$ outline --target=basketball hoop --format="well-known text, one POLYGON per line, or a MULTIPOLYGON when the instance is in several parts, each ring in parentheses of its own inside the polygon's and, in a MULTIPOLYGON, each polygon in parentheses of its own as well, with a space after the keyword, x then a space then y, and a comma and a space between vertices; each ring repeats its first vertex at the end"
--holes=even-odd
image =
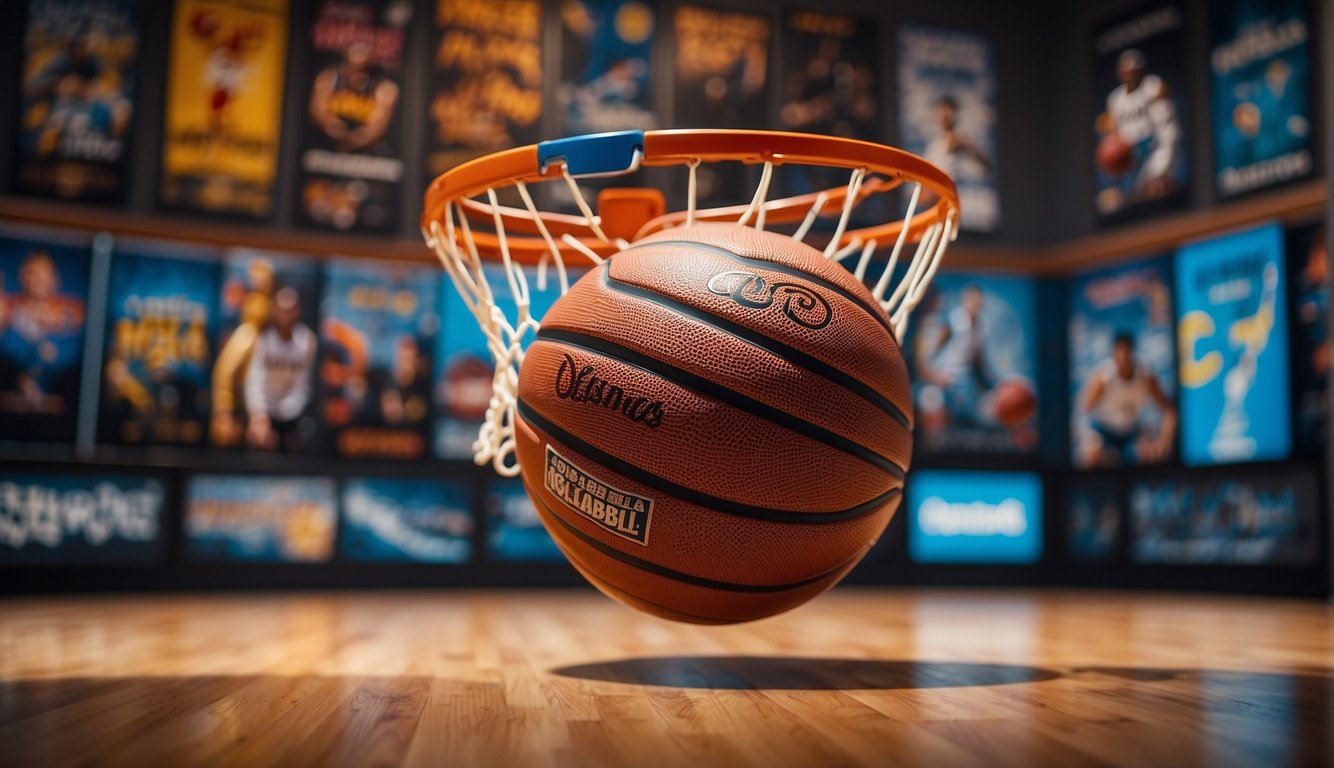
POLYGON ((748 130, 666 130, 620 132, 579 136, 502 151, 459 165, 435 179, 426 192, 420 227, 485 336, 495 364, 492 397, 474 449, 477 464, 491 463, 499 474, 513 477, 520 472, 514 457, 515 394, 526 343, 542 321, 532 315, 527 270, 534 269, 538 290, 545 290, 549 271, 554 268, 562 296, 569 289, 568 265, 597 265, 642 238, 665 229, 719 221, 778 231, 809 244, 819 243, 825 257, 841 263, 857 254, 851 273, 862 282, 879 246, 890 246, 889 258, 870 289, 898 339, 902 339, 911 314, 922 299, 947 248, 958 235, 959 203, 954 183, 941 169, 908 152, 869 142, 809 134, 748 130), (698 209, 696 175, 699 164, 725 161, 761 165, 759 184, 750 204, 698 209), (578 185, 579 178, 625 176, 643 167, 682 166, 688 176, 686 210, 668 212, 663 194, 654 189, 612 188, 598 194, 596 214, 578 185), (809 194, 770 200, 775 173, 790 165, 840 168, 850 172, 847 185, 809 194), (869 198, 902 188, 908 190, 906 208, 901 217, 858 228, 850 227, 854 211, 869 198), (580 214, 574 215, 538 210, 530 184, 553 183, 566 186, 580 214), (508 318, 498 307, 481 263, 499 260, 518 311, 508 318), (497 191, 512 187, 523 207, 502 205, 497 191), (820 218, 833 223, 832 232, 814 227, 820 218))

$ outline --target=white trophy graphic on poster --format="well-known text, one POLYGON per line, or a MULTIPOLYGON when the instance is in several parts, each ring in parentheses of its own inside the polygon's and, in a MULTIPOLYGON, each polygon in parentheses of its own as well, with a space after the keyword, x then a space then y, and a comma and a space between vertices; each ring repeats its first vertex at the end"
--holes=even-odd
POLYGON ((1249 458, 1256 453, 1256 439, 1249 435, 1250 421, 1244 409, 1245 400, 1254 385, 1258 358, 1268 344, 1274 325, 1274 307, 1278 280, 1277 269, 1273 264, 1267 264, 1263 272, 1263 291, 1258 309, 1254 314, 1235 321, 1228 330, 1229 346, 1242 348, 1237 364, 1225 375, 1223 386, 1224 408, 1210 442, 1210 453, 1216 460, 1223 461, 1249 458))

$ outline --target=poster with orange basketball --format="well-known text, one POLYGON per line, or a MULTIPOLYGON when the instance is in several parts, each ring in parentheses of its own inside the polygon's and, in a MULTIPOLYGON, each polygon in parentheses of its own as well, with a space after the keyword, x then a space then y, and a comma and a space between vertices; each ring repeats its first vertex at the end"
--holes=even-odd
POLYGON ((285 74, 288 0, 177 0, 172 21, 159 198, 163 207, 262 219, 272 212, 280 133, 285 74))

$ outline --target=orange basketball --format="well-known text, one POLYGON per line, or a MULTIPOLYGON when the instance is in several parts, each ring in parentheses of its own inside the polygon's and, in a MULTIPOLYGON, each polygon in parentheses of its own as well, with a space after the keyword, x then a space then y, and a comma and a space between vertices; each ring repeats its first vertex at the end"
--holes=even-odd
POLYGON ((640 241, 585 276, 547 313, 519 373, 515 447, 527 490, 548 530, 574 566, 603 593, 641 610, 674 620, 722 624, 757 619, 794 608, 834 585, 864 557, 896 511, 911 455, 912 406, 907 370, 884 313, 861 282, 815 250, 786 236, 727 224, 703 224, 665 231, 640 241))
POLYGON ((1037 410, 1037 398, 1030 383, 1022 378, 1009 378, 1002 381, 996 386, 993 398, 993 405, 997 421, 1007 427, 1017 427, 1031 419, 1037 410))
POLYGON ((1130 171, 1133 161, 1133 147, 1119 134, 1114 131, 1105 135, 1100 141, 1096 149, 1096 163, 1106 173, 1115 178, 1120 178, 1130 171))

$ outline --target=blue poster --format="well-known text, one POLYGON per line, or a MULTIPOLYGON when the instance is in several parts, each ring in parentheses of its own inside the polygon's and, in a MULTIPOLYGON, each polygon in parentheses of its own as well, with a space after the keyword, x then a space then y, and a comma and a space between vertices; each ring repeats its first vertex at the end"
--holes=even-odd
POLYGON ((68 243, 42 242, 26 238, 0 236, 0 439, 37 440, 70 442, 74 437, 86 320, 90 252, 87 246, 77 247, 68 243))
POLYGON ((910 559, 918 563, 1028 564, 1038 561, 1043 551, 1042 482, 1038 474, 965 471, 919 470, 910 473, 907 489, 909 520, 908 546, 910 559))
POLYGON ((119 253, 112 259, 107 300, 107 322, 98 439, 108 443, 198 445, 205 441, 210 403, 209 391, 213 341, 216 337, 219 266, 214 261, 119 253))
POLYGON ((1291 449, 1285 272, 1282 228, 1276 223, 1243 232, 1186 246, 1178 252, 1176 270, 1179 366, 1182 421, 1182 458, 1188 466, 1285 458, 1291 449))
POLYGON ((332 478, 225 475, 198 475, 189 480, 185 496, 184 534, 186 551, 189 559, 199 561, 324 562, 332 558, 336 528, 336 484, 332 478))
POLYGON ((1211 44, 1210 55, 1214 164, 1217 194, 1223 198, 1313 175, 1314 170, 1311 83, 1312 60, 1308 26, 1309 0, 1218 0, 1210 5, 1211 44))
POLYGON ((414 460, 425 456, 430 427, 432 360, 440 323, 437 305, 439 294, 439 269, 398 263, 340 260, 328 263, 321 307, 320 336, 320 399, 323 425, 331 434, 336 452, 344 456, 414 460))
POLYGON ((1081 479, 1067 489, 1065 495, 1066 535, 1067 552, 1071 559, 1082 561, 1106 561, 1114 556, 1121 533, 1123 515, 1120 483, 1113 480, 1081 479))
POLYGON ((1175 328, 1171 296, 1170 261, 1165 257, 1078 276, 1071 283, 1071 314, 1068 325, 1069 375, 1073 461, 1078 468, 1156 463, 1173 458, 1179 418, 1176 403, 1175 328))
POLYGON ((471 536, 473 525, 468 487, 460 482, 426 479, 386 478, 357 478, 345 481, 342 492, 343 525, 341 550, 345 559, 361 561, 444 563, 465 563, 471 558, 471 536))
POLYGON ((917 445, 924 454, 1027 454, 1037 447, 1037 425, 1035 284, 1027 278, 952 274, 938 275, 920 308, 907 341, 914 386, 917 445))
POLYGON ((6 471, 0 474, 0 565, 40 564, 61 565, 150 564, 159 561, 162 551, 163 485, 158 479, 116 474, 83 474, 68 472, 57 475, 6 471))
POLYGON ((1328 415, 1328 383, 1331 366, 1331 352, 1328 336, 1328 318, 1331 284, 1324 225, 1314 225, 1290 231, 1288 235, 1288 253, 1292 295, 1293 384, 1295 403, 1295 442, 1305 451, 1318 451, 1326 442, 1326 426, 1328 415))
POLYGON ((487 492, 485 534, 488 557, 492 560, 514 562, 562 562, 566 559, 544 527, 533 504, 519 479, 497 479, 491 482, 487 492))
POLYGON ((652 80, 650 73, 656 19, 652 3, 635 0, 563 0, 560 4, 561 30, 561 77, 557 92, 557 101, 562 113, 562 136, 632 129, 645 130, 658 128, 658 120, 652 109, 652 80))

